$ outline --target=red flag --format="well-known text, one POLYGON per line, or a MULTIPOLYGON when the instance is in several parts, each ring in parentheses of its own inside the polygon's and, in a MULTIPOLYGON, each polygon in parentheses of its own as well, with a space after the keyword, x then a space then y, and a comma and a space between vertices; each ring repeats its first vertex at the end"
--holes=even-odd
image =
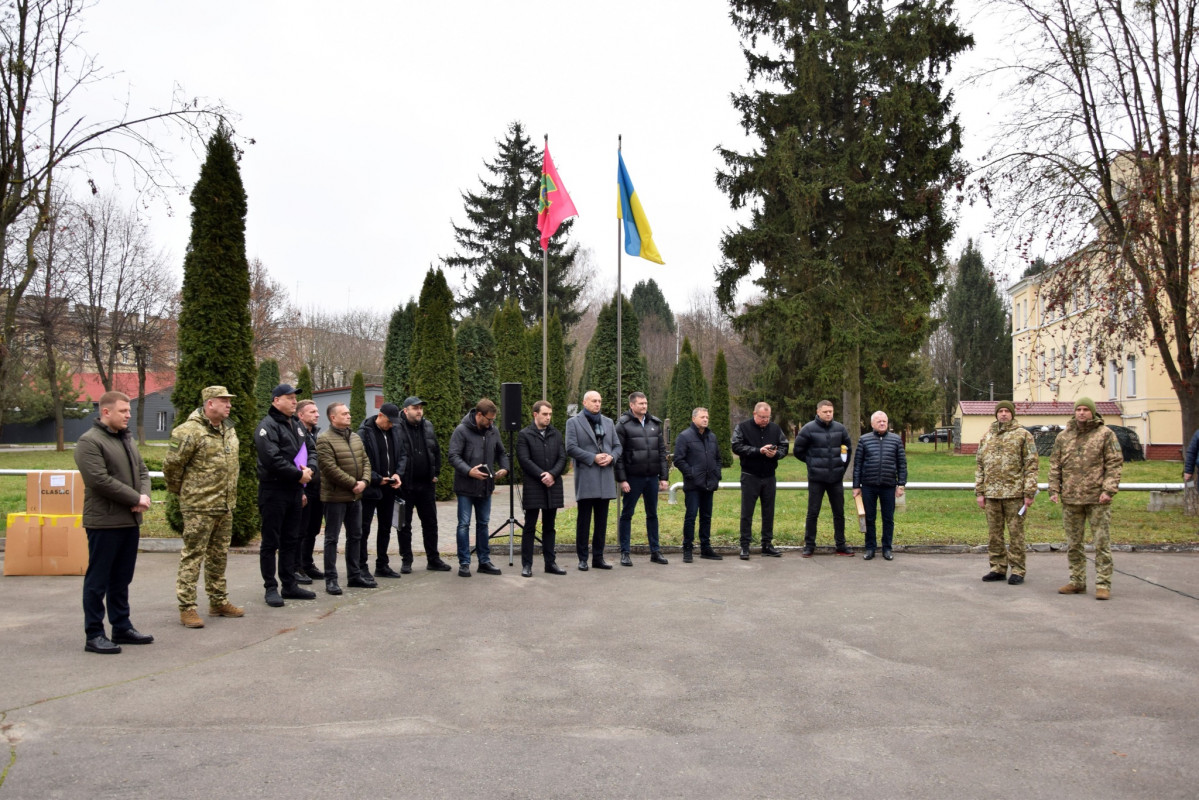
POLYGON ((564 220, 577 215, 575 207, 555 168, 547 143, 545 148, 540 190, 539 209, 537 227, 541 234, 540 244, 543 250, 548 249, 549 240, 564 220))

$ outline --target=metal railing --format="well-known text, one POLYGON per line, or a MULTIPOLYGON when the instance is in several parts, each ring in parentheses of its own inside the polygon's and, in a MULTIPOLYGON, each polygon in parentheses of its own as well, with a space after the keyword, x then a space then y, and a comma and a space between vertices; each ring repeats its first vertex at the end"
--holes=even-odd
MULTIPOLYGON (((1151 491, 1174 492, 1183 492, 1186 484, 1180 483, 1120 483, 1119 492, 1132 491, 1147 492, 1151 491)), ((910 482, 904 486, 906 490, 975 490, 975 482, 910 482)), ((782 490, 808 489, 808 481, 800 482, 777 482, 776 488, 782 490)), ((683 481, 670 484, 668 501, 671 505, 677 503, 676 492, 683 487, 683 481)), ((722 489, 740 488, 740 482, 722 482, 717 485, 722 489)), ((1048 483, 1039 483, 1038 488, 1042 491, 1048 491, 1048 483)), ((852 484, 847 482, 842 485, 848 490, 852 489, 852 484)))

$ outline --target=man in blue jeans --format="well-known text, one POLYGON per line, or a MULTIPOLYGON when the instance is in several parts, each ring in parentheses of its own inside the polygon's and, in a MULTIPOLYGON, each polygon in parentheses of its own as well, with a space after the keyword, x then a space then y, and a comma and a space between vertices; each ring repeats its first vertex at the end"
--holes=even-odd
POLYGON ((622 447, 621 457, 615 461, 615 472, 625 503, 619 518, 618 532, 622 566, 631 567, 631 520, 639 498, 644 497, 647 539, 651 552, 651 562, 662 564, 669 563, 660 551, 657 509, 660 492, 666 491, 669 485, 665 435, 661 420, 649 414, 646 394, 634 391, 629 397, 629 410, 616 422, 616 431, 622 447))
POLYGON ((906 455, 901 438, 888 430, 889 422, 887 414, 880 410, 871 415, 872 431, 860 437, 855 454, 853 474, 853 495, 863 499, 866 527, 863 560, 872 560, 875 556, 877 542, 875 522, 878 508, 882 510, 882 555, 885 560, 893 560, 892 552, 896 498, 903 496, 907 477, 906 455))
POLYGON ((509 460, 498 431, 494 425, 498 410, 494 402, 482 397, 471 411, 467 413, 452 434, 449 449, 449 458, 454 470, 454 488, 458 501, 457 548, 460 577, 470 577, 470 527, 472 510, 475 518, 476 545, 479 561, 478 572, 485 574, 501 575, 501 570, 491 563, 488 539, 491 499, 496 479, 508 474, 509 460))

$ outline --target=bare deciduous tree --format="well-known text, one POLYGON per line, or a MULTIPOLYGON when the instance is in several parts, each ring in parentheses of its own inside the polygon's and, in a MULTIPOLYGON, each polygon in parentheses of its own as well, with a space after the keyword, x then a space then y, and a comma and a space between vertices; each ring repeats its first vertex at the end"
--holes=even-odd
POLYGON ((271 277, 266 267, 258 257, 250 261, 250 311, 253 336, 252 346, 255 364, 269 358, 280 359, 285 356, 282 351, 287 334, 287 329, 296 324, 300 316, 298 311, 290 305, 287 292, 283 285, 271 277))

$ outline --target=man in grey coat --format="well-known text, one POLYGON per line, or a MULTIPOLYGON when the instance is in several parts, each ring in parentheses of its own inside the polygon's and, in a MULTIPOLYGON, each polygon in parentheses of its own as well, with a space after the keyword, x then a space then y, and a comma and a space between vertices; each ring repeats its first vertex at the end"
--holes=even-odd
POLYGON ((566 452, 575 462, 575 490, 577 503, 576 546, 580 571, 588 571, 590 554, 591 565, 599 569, 611 569, 612 565, 603 559, 609 505, 616 496, 615 464, 621 456, 623 451, 612 419, 601 414, 602 398, 597 391, 588 391, 583 398, 583 411, 568 421, 566 427, 566 452), (593 516, 595 523, 589 555, 588 541, 593 516))

